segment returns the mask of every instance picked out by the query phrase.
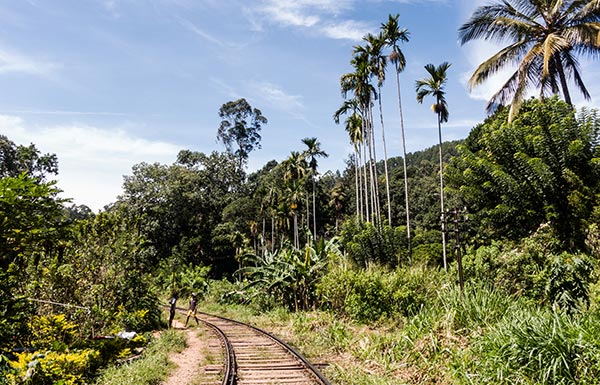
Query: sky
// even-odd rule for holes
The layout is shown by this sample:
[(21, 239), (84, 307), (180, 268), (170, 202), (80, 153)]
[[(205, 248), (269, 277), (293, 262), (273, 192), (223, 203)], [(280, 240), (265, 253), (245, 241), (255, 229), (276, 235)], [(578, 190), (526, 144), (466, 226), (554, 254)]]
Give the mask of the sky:
[[(226, 150), (216, 139), (220, 121), (218, 110), (225, 103), (243, 97), (269, 120), (261, 132), (261, 147), (249, 154), (248, 171), (255, 171), (271, 160), (283, 161), (293, 151), (304, 150), (303, 138), (316, 137), (330, 157), (319, 159), (320, 172), (343, 170), (352, 148), (343, 125), (336, 125), (331, 117), (343, 102), (339, 85), (340, 75), (353, 71), (350, 62), (354, 45), (361, 44), (363, 35), (376, 32), (389, 15), (399, 14), (399, 24), (410, 32), (410, 41), (400, 46), (408, 63), (400, 78), (407, 152), (415, 152), (438, 143), (437, 119), (429, 108), (433, 100), (416, 103), (415, 81), (427, 77), (424, 65), (451, 62), (445, 91), (451, 117), (442, 129), (443, 141), (466, 138), (472, 127), (484, 120), (486, 101), (501, 85), (502, 74), (470, 92), (465, 84), (476, 67), (500, 47), (482, 40), (460, 46), (456, 32), (483, 0), (85, 0), (0, 0), (0, 133), (19, 145), (35, 144), (42, 153), (56, 153), (60, 165), (56, 184), (64, 192), (60, 195), (97, 212), (122, 194), (123, 175), (131, 175), (132, 166), (141, 162), (173, 164), (179, 151), (185, 149), (207, 153)], [(388, 157), (403, 155), (395, 78), (390, 66), (382, 97)], [(593, 100), (585, 102), (573, 91), (576, 105), (599, 108), (600, 65), (581, 60), (582, 74)], [(384, 152), (378, 136), (378, 157)]]

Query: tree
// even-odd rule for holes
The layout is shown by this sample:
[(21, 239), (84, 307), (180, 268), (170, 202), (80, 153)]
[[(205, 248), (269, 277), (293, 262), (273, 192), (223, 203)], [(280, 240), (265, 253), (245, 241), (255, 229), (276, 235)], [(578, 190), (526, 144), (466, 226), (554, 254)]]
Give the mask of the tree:
[(443, 257), (444, 268), (447, 269), (445, 229), (445, 214), (443, 184), (443, 161), (442, 146), (441, 123), (448, 121), (449, 114), (445, 97), (444, 86), (447, 80), (447, 71), (450, 66), (449, 62), (444, 62), (437, 67), (432, 64), (427, 64), (424, 69), (429, 73), (429, 77), (416, 82), (417, 102), (422, 103), (425, 96), (433, 96), (436, 102), (432, 106), (432, 110), (436, 113), (437, 117), (439, 141), (440, 183), (440, 199), (441, 211), (442, 233)]
[(317, 159), (319, 157), (328, 157), (328, 155), (325, 151), (321, 151), (320, 144), (315, 137), (311, 138), (305, 138), (301, 140), (308, 148), (304, 151), (304, 156), (309, 159), (308, 165), (311, 172), (312, 191), (313, 225), (313, 236), (317, 239), (316, 218), (316, 211), (315, 188), (315, 177), (317, 172), (317, 168), (318, 164)]
[(540, 90), (540, 96), (543, 97), (549, 92), (556, 95), (561, 88), (565, 102), (572, 104), (567, 82), (569, 78), (573, 79), (577, 87), (586, 99), (591, 98), (581, 77), (576, 55), (581, 54), (596, 58), (600, 53), (600, 5), (599, 1), (579, 0), (503, 0), (477, 8), (469, 21), (459, 28), (459, 38), (462, 44), (480, 38), (489, 39), (501, 42), (507, 41), (510, 43), (479, 66), (475, 71), (469, 81), (469, 88), (476, 87), (507, 65), (515, 64), (517, 68), (497, 93), (493, 95), (486, 108), (491, 112), (499, 105), (511, 104), (509, 119), (515, 117), (520, 105), (526, 96), (527, 89), (532, 86)]
[(578, 117), (569, 105), (555, 97), (541, 101), (533, 99), (524, 103), (519, 114), (512, 122), (507, 122), (508, 108), (501, 108), (484, 122), (473, 129), (463, 145), (459, 145), (459, 155), (453, 158), (448, 167), (448, 178), (451, 186), (458, 191), (472, 214), (473, 222), (479, 224), (479, 230), (497, 238), (519, 239), (530, 235), (545, 224), (549, 224), (564, 250), (577, 250), (583, 247), (586, 231), (591, 219), (599, 190), (598, 141), (600, 133), (600, 119), (596, 113), (582, 110)]
[(5, 136), (0, 134), (0, 177), (17, 177), (22, 173), (26, 173), (31, 177), (44, 181), (46, 174), (58, 174), (58, 161), (55, 154), (47, 154), (41, 155), (39, 151), (33, 143), (28, 146), (17, 145)]
[(65, 238), (62, 232), (63, 201), (56, 196), (62, 191), (55, 187), (54, 182), (40, 182), (23, 173), (17, 177), (6, 177), (0, 178), (0, 312), (0, 355), (15, 343), (20, 344), (27, 335), (27, 319), (31, 314), (32, 309), (28, 306), (26, 292), (27, 272), (28, 266), (37, 264), (42, 255), (58, 252), (60, 240)]
[(291, 214), (293, 218), (293, 224), (294, 246), (298, 248), (299, 244), (298, 222), (297, 219), (298, 204), (301, 199), (303, 182), (308, 168), (304, 154), (294, 151), (292, 151), (288, 159), (281, 163), (284, 170), (285, 191), (284, 196), (286, 201), (284, 207), (289, 208)]
[[(260, 148), (260, 142), (261, 138), (260, 133), (263, 124), (267, 124), (267, 120), (259, 109), (251, 107), (249, 103), (243, 98), (223, 104), (219, 110), (219, 117), (223, 119), (218, 130), (217, 136), (217, 140), (221, 141), (226, 147), (228, 152), (235, 154), (239, 161), (239, 166), (241, 169), (247, 160), (250, 152), (256, 148)], [(237, 150), (231, 151), (234, 143), (237, 145)]]
[(218, 275), (228, 270), (231, 256), (216, 253), (212, 247), (211, 232), (222, 220), (223, 211), (234, 199), (244, 179), (243, 171), (237, 166), (237, 161), (232, 154), (214, 152), (208, 155), (202, 153), (183, 150), (178, 155), (177, 163), (171, 165), (151, 164), (142, 163), (134, 166), (132, 175), (126, 176), (123, 187), (124, 193), (117, 203), (126, 207), (129, 214), (134, 217), (140, 217), (139, 230), (157, 250), (157, 256), (159, 260), (165, 259), (176, 253), (182, 264), (201, 263), (215, 266), (211, 273)]
[(345, 121), (345, 129), (349, 136), (354, 149), (354, 155), (353, 159), (355, 182), (356, 218), (364, 219), (364, 214), (362, 194), (362, 184), (360, 160), (361, 160), (361, 148), (360, 144), (364, 141), (363, 122), (362, 116), (360, 113), (360, 109), (358, 105), (358, 101), (355, 99), (345, 100), (343, 104), (334, 114), (334, 120), (336, 124), (339, 124), (341, 115), (349, 114)]
[[(370, 65), (368, 55), (364, 47), (356, 46), (353, 53), (353, 58), (350, 63), (354, 67), (355, 71), (341, 76), (340, 83), (342, 95), (345, 99), (349, 92), (353, 94), (357, 104), (361, 119), (363, 135), (362, 148), (362, 159), (364, 178), (364, 206), (367, 221), (374, 220), (379, 222), (378, 198), (376, 183), (376, 158), (373, 151), (374, 147), (372, 129), (373, 125), (372, 116), (372, 99), (376, 92), (369, 80), (370, 76)], [(367, 162), (366, 155), (368, 149), (369, 160)]]
[(389, 60), (394, 64), (395, 68), (400, 124), (402, 137), (403, 157), (403, 163), (404, 183), (407, 236), (408, 248), (410, 256), (411, 248), (410, 213), (408, 195), (408, 180), (406, 160), (406, 148), (405, 133), (403, 119), (403, 113), (401, 99), (401, 91), (399, 79), (399, 73), (403, 71), (406, 65), (406, 61), (404, 55), (397, 44), (400, 42), (409, 42), (409, 33), (405, 28), (400, 29), (398, 22), (399, 14), (394, 16), (389, 15), (387, 23), (381, 25), (386, 44), (390, 47), (392, 52), (389, 56)]
[(366, 35), (363, 39), (368, 43), (365, 48), (368, 55), (370, 73), (372, 77), (377, 77), (377, 96), (382, 134), (382, 141), (384, 153), (384, 172), (386, 184), (386, 193), (388, 213), (388, 222), (391, 226), (392, 217), (391, 216), (391, 206), (389, 180), (387, 153), (387, 149), (385, 135), (385, 131), (382, 104), (382, 95), (381, 88), (385, 79), (385, 72), (387, 65), (387, 58), (383, 53), (383, 49), (385, 45), (385, 37), (381, 31), (377, 36), (370, 34)]

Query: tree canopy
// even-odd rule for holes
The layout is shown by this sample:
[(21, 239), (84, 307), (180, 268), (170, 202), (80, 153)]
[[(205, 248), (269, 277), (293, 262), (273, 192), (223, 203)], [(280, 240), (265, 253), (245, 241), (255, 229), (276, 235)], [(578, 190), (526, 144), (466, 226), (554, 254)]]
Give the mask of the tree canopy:
[(479, 234), (485, 234), (489, 237), (507, 237), (515, 239), (525, 236), (537, 230), (542, 224), (549, 223), (566, 248), (582, 247), (589, 219), (595, 205), (599, 186), (600, 168), (600, 153), (597, 145), (600, 132), (600, 120), (596, 112), (583, 111), (577, 115), (570, 105), (555, 98), (542, 101), (531, 99), (523, 105), (520, 113), (512, 122), (508, 122), (508, 108), (502, 108), (482, 124), (475, 127), (463, 144), (458, 146), (459, 155), (452, 160), (448, 168), (448, 181), (459, 193), (470, 212), (474, 213), (479, 225)]
[[(217, 139), (225, 145), (228, 152), (236, 155), (239, 160), (240, 168), (247, 160), (250, 152), (256, 148), (260, 148), (260, 142), (261, 138), (260, 133), (262, 126), (268, 122), (267, 118), (263, 116), (261, 111), (256, 108), (252, 108), (246, 99), (242, 98), (235, 101), (231, 101), (223, 104), (219, 110), (219, 116), (222, 120), (217, 133)], [(237, 150), (233, 151), (233, 144), (237, 145)]]

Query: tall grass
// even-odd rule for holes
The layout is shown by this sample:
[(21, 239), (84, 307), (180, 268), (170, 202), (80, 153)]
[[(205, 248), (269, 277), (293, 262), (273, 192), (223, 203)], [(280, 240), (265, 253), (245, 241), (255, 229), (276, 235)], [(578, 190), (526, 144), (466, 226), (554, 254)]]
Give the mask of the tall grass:
[(480, 340), (475, 343), (472, 349), (473, 356), (477, 357), (469, 368), (465, 368), (463, 379), (469, 376), (469, 383), (490, 384), (600, 384), (600, 344), (598, 343), (599, 319), (597, 314), (574, 315), (530, 308), (522, 308), (505, 317)]
[(169, 370), (173, 365), (168, 358), (169, 353), (175, 351), (181, 351), (185, 346), (185, 338), (182, 332), (170, 330), (163, 333), (160, 338), (152, 342), (144, 352), (141, 358), (131, 363), (117, 367), (111, 367), (106, 369), (97, 380), (95, 384), (102, 385), (151, 385), (158, 384), (167, 377)]

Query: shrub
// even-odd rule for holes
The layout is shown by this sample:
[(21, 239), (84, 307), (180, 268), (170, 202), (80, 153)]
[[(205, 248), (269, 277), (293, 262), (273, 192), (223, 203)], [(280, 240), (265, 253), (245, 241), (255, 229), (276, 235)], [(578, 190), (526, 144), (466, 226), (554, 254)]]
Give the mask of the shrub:
[[(395, 315), (407, 316), (416, 314), (426, 302), (427, 298), (433, 296), (433, 289), (431, 285), (437, 285), (442, 280), (436, 270), (416, 267), (400, 269), (393, 271), (380, 267), (372, 267), (366, 270), (334, 270), (325, 275), (318, 285), (317, 290), (322, 307), (347, 315), (360, 322), (368, 322)], [(439, 282), (435, 278), (440, 278)]]
[(565, 252), (557, 252), (545, 235), (537, 234), (523, 240), (517, 244), (494, 242), (488, 246), (484, 246), (466, 255), (463, 259), (464, 273), (465, 279), (478, 283), (484, 283), (495, 288), (500, 291), (515, 295), (522, 295), (543, 304), (558, 306), (564, 309), (573, 309), (581, 303), (587, 303), (589, 299), (589, 286), (592, 279), (593, 267), (589, 257), (583, 254), (573, 254)]
[(442, 288), (439, 292), (439, 303), (452, 323), (452, 327), (456, 330), (464, 329), (471, 332), (494, 325), (498, 322), (515, 306), (519, 306), (519, 302), (514, 297), (508, 296), (504, 293), (490, 286), (468, 283), (462, 291), (459, 287), (453, 285)]
[(373, 263), (381, 265), (394, 266), (408, 262), (406, 231), (404, 227), (392, 227), (386, 224), (380, 229), (370, 222), (364, 223), (358, 223), (355, 221), (347, 221), (344, 225), (341, 232), (341, 244), (345, 245), (346, 251), (350, 259), (359, 266), (366, 267)]
[(473, 349), (473, 356), (478, 358), (466, 372), (471, 381), (476, 377), (478, 383), (491, 384), (537, 383), (542, 384), (600, 384), (600, 344), (597, 337), (598, 327), (598, 316), (578, 318), (562, 313), (523, 309), (506, 318), (490, 331)]
[(58, 315), (40, 316), (33, 316), (29, 326), (31, 333), (30, 338), (31, 342), (31, 346), (37, 350), (44, 350), (51, 349), (55, 351), (65, 351), (69, 345), (77, 339), (78, 325), (67, 320), (64, 314)]
[(22, 353), (17, 355), (17, 361), (11, 361), (11, 367), (15, 370), (7, 375), (10, 383), (14, 384), (33, 385), (52, 385), (56, 384), (71, 385), (83, 384), (87, 383), (88, 378), (97, 368), (100, 362), (100, 356), (97, 351), (90, 349), (68, 352), (56, 352), (50, 351), (46, 353)]

